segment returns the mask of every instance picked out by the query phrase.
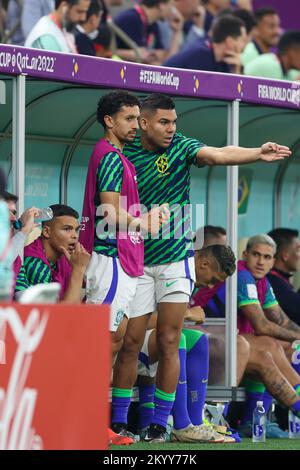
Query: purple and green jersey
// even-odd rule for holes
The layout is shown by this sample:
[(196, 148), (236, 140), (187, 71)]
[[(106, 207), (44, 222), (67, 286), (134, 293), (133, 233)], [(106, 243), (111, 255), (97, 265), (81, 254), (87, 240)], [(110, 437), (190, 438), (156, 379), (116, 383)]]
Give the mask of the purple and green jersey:
[[(15, 292), (20, 292), (25, 290), (28, 288), (37, 284), (45, 284), (53, 282), (51, 270), (49, 267), (42, 259), (28, 256), (29, 257), (25, 257), (24, 261), (18, 275), (16, 282)], [(56, 265), (50, 262), (51, 267), (55, 270)]]
[(268, 280), (265, 278), (257, 281), (253, 276), (249, 270), (245, 269), (238, 271), (238, 320), (237, 325), (240, 333), (255, 334), (254, 328), (248, 319), (243, 315), (243, 307), (250, 305), (260, 305), (264, 310), (278, 305), (276, 298)]
[(263, 303), (261, 303), (258, 296), (258, 292), (255, 278), (253, 276), (248, 270), (238, 271), (238, 308), (253, 304), (260, 305), (264, 309), (270, 308), (278, 304), (272, 288), (268, 280), (267, 282)]
[[(123, 174), (123, 164), (117, 152), (109, 152), (102, 158), (97, 170), (96, 179), (96, 191), (94, 201), (96, 209), (100, 204), (100, 192), (114, 192), (121, 193)], [(116, 232), (105, 232), (105, 236), (101, 238), (96, 232), (97, 224), (101, 221), (102, 217), (100, 217), (95, 214), (95, 225), (94, 244), (93, 251), (112, 257), (118, 257), (117, 243), (116, 236)]]

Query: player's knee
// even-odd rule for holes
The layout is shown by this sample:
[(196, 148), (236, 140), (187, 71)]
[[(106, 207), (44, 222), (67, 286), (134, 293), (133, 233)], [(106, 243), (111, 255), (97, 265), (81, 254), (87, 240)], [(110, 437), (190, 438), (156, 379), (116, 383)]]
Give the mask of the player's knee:
[(112, 340), (111, 345), (112, 351), (112, 355), (114, 356), (121, 350), (123, 343), (123, 338), (119, 340)]
[(280, 343), (274, 338), (268, 336), (264, 336), (261, 340), (263, 342), (264, 348), (267, 351), (271, 352), (276, 352), (281, 349)]
[(127, 354), (133, 354), (137, 356), (142, 346), (142, 339), (137, 336), (133, 335), (125, 335), (123, 342), (122, 351)]
[(275, 365), (272, 353), (269, 351), (262, 351), (259, 355), (259, 361), (260, 367), (262, 371), (268, 371), (275, 366)]
[(177, 353), (179, 345), (180, 337), (180, 330), (179, 330), (172, 328), (164, 328), (159, 331), (157, 331), (157, 343), (160, 353), (165, 355), (171, 353), (175, 352)]

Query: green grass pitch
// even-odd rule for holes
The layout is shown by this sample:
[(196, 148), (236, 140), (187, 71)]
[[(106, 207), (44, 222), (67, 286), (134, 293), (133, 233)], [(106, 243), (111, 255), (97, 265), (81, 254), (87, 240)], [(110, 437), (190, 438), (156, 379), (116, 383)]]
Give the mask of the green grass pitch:
[(243, 439), (242, 443), (237, 444), (198, 444), (178, 443), (152, 444), (141, 442), (128, 446), (110, 446), (109, 450), (112, 451), (118, 450), (127, 451), (137, 451), (141, 450), (145, 451), (158, 450), (171, 450), (176, 451), (187, 450), (191, 451), (208, 450), (231, 450), (229, 451), (237, 450), (290, 450), (300, 450), (300, 440), (282, 439), (267, 439), (265, 443), (253, 443), (251, 439)]

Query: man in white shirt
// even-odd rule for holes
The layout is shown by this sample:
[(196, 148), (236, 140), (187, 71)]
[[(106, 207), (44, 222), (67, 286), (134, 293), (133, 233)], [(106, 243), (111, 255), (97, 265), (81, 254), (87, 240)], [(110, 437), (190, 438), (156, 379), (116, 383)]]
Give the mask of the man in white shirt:
[(55, 0), (55, 10), (48, 15), (41, 18), (37, 23), (29, 34), (25, 42), (25, 47), (29, 47), (67, 53), (77, 53), (73, 32), (75, 25), (84, 23), (86, 20), (86, 15), (90, 4), (90, 0)]

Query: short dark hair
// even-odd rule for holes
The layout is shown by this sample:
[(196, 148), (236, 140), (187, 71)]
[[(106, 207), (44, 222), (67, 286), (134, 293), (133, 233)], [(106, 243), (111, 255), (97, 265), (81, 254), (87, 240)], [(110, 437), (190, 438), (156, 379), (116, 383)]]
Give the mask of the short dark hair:
[(232, 15), (236, 17), (241, 19), (244, 23), (246, 28), (247, 34), (249, 34), (257, 24), (257, 21), (254, 15), (251, 11), (244, 9), (237, 9), (232, 12)]
[(261, 20), (262, 20), (264, 16), (271, 15), (275, 15), (279, 16), (279, 14), (277, 10), (272, 7), (261, 7), (263, 8), (256, 9), (254, 13), (255, 18), (258, 24)]
[(139, 2), (149, 8), (153, 8), (155, 7), (161, 3), (167, 3), (171, 1), (169, 0), (141, 0), (141, 2)]
[(215, 17), (215, 19), (219, 18), (222, 16), (227, 15), (231, 15), (235, 17), (240, 18), (245, 24), (247, 34), (249, 34), (257, 23), (253, 13), (248, 10), (244, 9), (231, 10), (230, 8), (228, 8), (221, 10)]
[(15, 203), (17, 203), (19, 199), (19, 197), (18, 196), (7, 191), (4, 191), (3, 197), (6, 202), (13, 201)]
[(108, 25), (109, 24), (104, 23), (102, 24), (101, 24), (98, 30), (98, 34), (94, 41), (93, 41), (96, 46), (102, 46), (102, 48), (107, 50), (110, 49), (112, 41), (113, 34), (112, 31)]
[(231, 276), (235, 272), (236, 268), (236, 258), (230, 246), (226, 245), (211, 245), (207, 247), (200, 250), (201, 256), (207, 256), (213, 258), (217, 262), (220, 272), (224, 272), (227, 276)]
[(140, 106), (139, 99), (134, 95), (125, 90), (117, 90), (104, 95), (101, 97), (98, 103), (97, 114), (97, 120), (105, 129), (106, 127), (104, 117), (108, 115), (112, 116), (119, 112), (123, 106), (129, 106), (131, 107), (136, 106)]
[(55, 9), (58, 9), (61, 3), (65, 2), (69, 4), (70, 4), (71, 7), (79, 3), (80, 0), (55, 0)]
[(282, 249), (288, 246), (292, 243), (294, 238), (298, 238), (300, 232), (296, 229), (284, 228), (277, 228), (272, 230), (267, 234), (275, 241), (277, 247), (276, 254), (275, 256), (279, 254)]
[(278, 54), (280, 55), (284, 54), (289, 50), (295, 47), (300, 47), (300, 31), (298, 30), (289, 30), (284, 33), (281, 37), (278, 44)]
[(52, 209), (53, 213), (53, 219), (59, 217), (64, 216), (68, 216), (73, 217), (77, 219), (79, 218), (79, 214), (76, 210), (71, 207), (67, 205), (61, 204), (56, 204), (49, 206)]
[(99, 15), (103, 10), (102, 4), (100, 4), (99, 0), (91, 0), (91, 1), (86, 17), (86, 21), (93, 15)]
[(151, 93), (153, 94), (149, 95), (141, 101), (141, 111), (145, 111), (156, 112), (158, 108), (159, 109), (170, 110), (175, 109), (175, 104), (173, 100), (170, 96), (164, 94), (158, 93)]
[(221, 43), (226, 40), (227, 37), (237, 38), (241, 36), (241, 28), (244, 27), (246, 28), (244, 21), (230, 14), (227, 15), (222, 15), (215, 20), (212, 29), (212, 41), (215, 43)]

